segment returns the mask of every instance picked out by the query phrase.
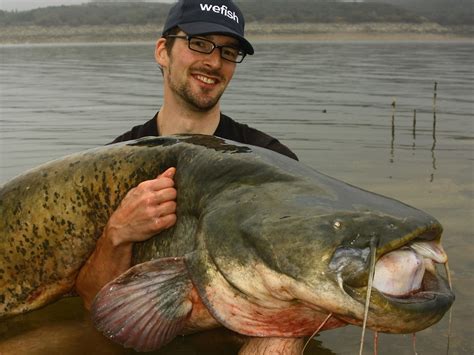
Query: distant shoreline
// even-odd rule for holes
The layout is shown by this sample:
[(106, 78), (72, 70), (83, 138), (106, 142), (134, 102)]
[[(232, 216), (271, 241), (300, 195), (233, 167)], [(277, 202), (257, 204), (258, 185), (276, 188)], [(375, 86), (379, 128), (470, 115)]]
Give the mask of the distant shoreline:
[[(403, 23), (360, 23), (356, 24), (342, 23), (320, 23), (272, 24), (248, 23), (246, 32), (250, 40), (304, 40), (327, 41), (367, 41), (376, 40), (399, 41), (448, 41), (453, 40), (474, 41), (474, 26), (446, 27), (433, 23), (428, 22), (419, 24)], [(0, 44), (78, 43), (83, 42), (89, 43), (118, 42), (142, 42), (155, 41), (160, 35), (161, 25), (108, 25), (106, 26), (80, 26), (74, 27), (70, 26), (52, 27), (30, 26), (6, 26), (0, 28)]]

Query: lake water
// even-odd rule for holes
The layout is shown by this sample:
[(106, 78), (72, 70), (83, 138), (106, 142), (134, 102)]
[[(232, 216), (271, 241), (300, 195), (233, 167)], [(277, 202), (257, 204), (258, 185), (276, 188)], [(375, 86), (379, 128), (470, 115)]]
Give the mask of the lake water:
[[(396, 198), (431, 213), (439, 219), (445, 228), (443, 243), (448, 254), (457, 299), (449, 322), (449, 315), (436, 325), (416, 335), (416, 351), (420, 354), (474, 354), (473, 270), (474, 190), (473, 186), (474, 98), (474, 42), (357, 42), (261, 41), (255, 43), (256, 55), (248, 58), (241, 64), (222, 102), (223, 113), (278, 137), (294, 151), (303, 162), (320, 171), (366, 189)], [(0, 139), (0, 183), (27, 169), (54, 158), (107, 143), (131, 127), (152, 117), (161, 104), (161, 73), (153, 61), (153, 43), (137, 44), (28, 45), (0, 47)], [(0, 354), (81, 354), (85, 353), (118, 354), (132, 353), (107, 341), (93, 330), (77, 299), (67, 299), (46, 308), (0, 324)], [(226, 354), (236, 352), (238, 340), (229, 333), (217, 331), (179, 339), (159, 353), (188, 354)], [(355, 354), (359, 349), (360, 328), (351, 326), (319, 334), (306, 353), (319, 354)], [(414, 354), (412, 335), (380, 335), (379, 354)], [(373, 348), (370, 332), (366, 337), (365, 353), (371, 354)], [(416, 131), (412, 126), (416, 109)]]

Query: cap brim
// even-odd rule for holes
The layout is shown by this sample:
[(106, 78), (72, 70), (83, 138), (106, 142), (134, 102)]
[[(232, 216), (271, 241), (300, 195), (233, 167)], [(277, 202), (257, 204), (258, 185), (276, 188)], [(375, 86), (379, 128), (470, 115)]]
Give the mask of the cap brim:
[(204, 22), (195, 22), (191, 23), (180, 24), (177, 26), (189, 35), (198, 35), (217, 34), (228, 35), (238, 39), (243, 49), (247, 54), (252, 55), (254, 54), (254, 50), (252, 45), (246, 39), (236, 32), (232, 31), (227, 27), (214, 23)]

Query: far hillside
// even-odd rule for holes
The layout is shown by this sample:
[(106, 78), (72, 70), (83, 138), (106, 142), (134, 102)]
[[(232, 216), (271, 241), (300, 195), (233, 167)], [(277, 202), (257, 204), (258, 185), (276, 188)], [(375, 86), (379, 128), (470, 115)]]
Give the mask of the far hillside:
[(474, 0), (371, 0), (381, 3), (393, 4), (408, 10), (418, 15), (423, 16), (430, 20), (438, 23), (442, 25), (474, 25)]
[(293, 23), (306, 22), (327, 23), (340, 22), (351, 23), (374, 22), (393, 22), (418, 23), (426, 21), (420, 16), (400, 7), (388, 4), (355, 2), (344, 2), (312, 1), (308, 0), (304, 1), (290, 1), (274, 0), (248, 1), (242, 0), (237, 2), (245, 15), (247, 22), (253, 21), (267, 23)]
[[(354, 23), (375, 22), (418, 23), (428, 21), (422, 17), (408, 10), (390, 4), (374, 3), (361, 3), (302, 1), (284, 1), (272, 0), (244, 1), (237, 1), (245, 15), (247, 22), (276, 23)], [(171, 5), (162, 3), (88, 3), (83, 5), (50, 7), (18, 12), (10, 12), (0, 11), (0, 26), (18, 25), (25, 26), (66, 26), (99, 25), (138, 25), (159, 24), (163, 23)]]

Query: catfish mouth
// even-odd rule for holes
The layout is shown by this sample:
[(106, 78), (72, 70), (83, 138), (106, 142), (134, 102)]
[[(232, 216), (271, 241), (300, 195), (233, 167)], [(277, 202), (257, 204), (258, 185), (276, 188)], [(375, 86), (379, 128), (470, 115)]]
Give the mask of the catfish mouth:
[[(378, 325), (371, 324), (370, 328), (391, 332), (408, 332), (417, 331), (427, 327), (439, 320), (449, 308), (454, 301), (454, 295), (447, 281), (439, 274), (440, 265), (447, 264), (447, 256), (439, 242), (442, 229), (440, 225), (435, 225), (430, 227), (419, 229), (410, 234), (381, 246), (377, 247), (375, 267), (369, 307), (373, 318), (379, 318)], [(365, 305), (370, 271), (370, 247), (355, 252), (345, 248), (336, 251), (329, 267), (336, 272), (340, 288), (355, 300)], [(395, 329), (389, 324), (381, 325), (390, 319), (389, 313), (393, 313), (396, 317), (403, 318), (409, 323), (416, 318), (419, 329), (413, 329), (407, 324), (405, 329)]]
[(438, 298), (452, 297), (454, 296), (447, 283), (438, 273), (433, 273), (430, 271), (425, 271), (419, 288), (405, 294), (399, 295), (392, 295), (374, 287), (374, 291), (379, 293), (392, 303), (408, 304), (428, 302), (433, 301), (433, 302), (442, 301)]

